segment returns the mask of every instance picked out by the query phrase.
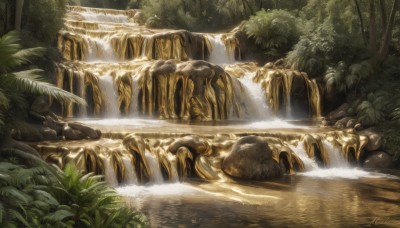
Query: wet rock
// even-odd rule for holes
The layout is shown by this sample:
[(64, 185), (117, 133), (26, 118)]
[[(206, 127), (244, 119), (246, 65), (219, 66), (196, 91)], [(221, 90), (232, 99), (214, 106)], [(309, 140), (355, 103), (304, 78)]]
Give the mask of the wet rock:
[(372, 128), (370, 128), (357, 132), (361, 135), (369, 137), (368, 138), (368, 143), (366, 147), (366, 150), (369, 151), (375, 151), (381, 148), (382, 144), (382, 136), (378, 133)]
[(342, 118), (335, 123), (335, 127), (339, 129), (342, 129), (346, 127), (349, 120), (351, 120), (351, 118), (347, 117), (343, 117), (345, 118)]
[(62, 134), (66, 140), (80, 140), (86, 138), (85, 135), (85, 134), (78, 130), (72, 128), (67, 124), (63, 127)]
[(43, 137), (44, 140), (57, 140), (58, 136), (57, 137), (57, 132), (55, 130), (48, 127), (42, 127), (39, 132), (40, 132)]
[(354, 128), (357, 123), (355, 119), (349, 119), (346, 124), (346, 128)]
[(78, 130), (87, 136), (88, 138), (93, 139), (99, 139), (101, 135), (100, 133), (99, 135), (99, 131), (93, 128), (88, 126), (81, 123), (75, 122), (71, 122), (67, 124), (73, 129), (76, 130)]
[(364, 130), (363, 129), (363, 128), (361, 124), (362, 123), (357, 123), (356, 125), (355, 123), (354, 129), (358, 131)]
[(281, 169), (279, 165), (276, 161), (272, 159), (272, 152), (267, 143), (267, 142), (260, 137), (256, 136), (247, 136), (238, 140), (233, 146), (231, 153), (223, 160), (222, 165), (222, 170), (229, 175), (240, 178), (256, 180), (260, 180), (274, 178), (278, 177), (282, 175)]
[(351, 106), (347, 103), (344, 103), (335, 110), (328, 114), (327, 117), (328, 120), (337, 120), (342, 118), (346, 116), (347, 116), (347, 111), (350, 107)]
[(41, 133), (40, 134), (40, 130), (42, 127), (41, 125), (31, 124), (30, 124), (25, 128), (21, 130), (15, 131), (14, 130), (11, 134), (12, 138), (16, 140), (30, 142), (35, 142), (42, 141), (43, 139), (43, 137)]
[(43, 96), (38, 96), (34, 101), (31, 106), (31, 111), (32, 111), (36, 113), (41, 115), (45, 115), (49, 112), (50, 108), (50, 103), (49, 105), (48, 99)]
[(377, 152), (373, 152), (369, 155), (368, 155), (363, 164), (363, 167), (366, 168), (382, 169), (393, 168), (394, 166), (394, 162), (391, 156), (386, 153), (382, 151), (375, 151)]
[(206, 155), (210, 155), (211, 151), (211, 148), (208, 142), (199, 136), (194, 135), (192, 136), (186, 136), (172, 143), (168, 150), (173, 153), (175, 154), (181, 146), (182, 147), (187, 147), (193, 154), (193, 152), (199, 154)]

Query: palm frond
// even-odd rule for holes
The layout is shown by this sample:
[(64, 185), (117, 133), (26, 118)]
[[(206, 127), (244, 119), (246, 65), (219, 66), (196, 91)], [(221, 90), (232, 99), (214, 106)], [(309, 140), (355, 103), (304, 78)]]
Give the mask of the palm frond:
[(64, 90), (59, 88), (52, 84), (47, 82), (39, 74), (43, 71), (38, 69), (32, 69), (30, 70), (22, 71), (4, 75), (0, 83), (2, 83), (9, 88), (13, 88), (17, 90), (36, 94), (43, 95), (47, 95), (52, 97), (61, 102), (71, 101), (82, 105), (86, 105), (85, 100), (75, 95)]
[(9, 100), (7, 96), (4, 91), (5, 90), (0, 89), (0, 107), (5, 108), (3, 109), (8, 109), (9, 105)]

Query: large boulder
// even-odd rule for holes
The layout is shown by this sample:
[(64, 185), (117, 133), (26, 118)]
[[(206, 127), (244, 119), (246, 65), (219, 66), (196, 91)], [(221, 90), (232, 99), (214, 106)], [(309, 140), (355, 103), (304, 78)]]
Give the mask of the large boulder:
[(329, 113), (326, 118), (329, 120), (337, 120), (347, 116), (348, 115), (347, 111), (350, 107), (351, 106), (347, 103), (344, 103), (335, 110)]
[(84, 139), (86, 138), (84, 133), (83, 133), (79, 130), (74, 129), (69, 126), (67, 124), (63, 127), (62, 134), (65, 138), (65, 139), (70, 140), (79, 140)]
[(75, 122), (69, 122), (68, 125), (73, 129), (81, 131), (84, 134), (89, 138), (92, 139), (99, 139), (101, 135), (99, 131), (93, 128), (88, 126), (81, 123)]
[(378, 134), (373, 128), (369, 128), (364, 130), (357, 132), (361, 135), (369, 137), (368, 138), (368, 143), (366, 147), (366, 150), (369, 151), (375, 151), (381, 148), (382, 144), (382, 135)]
[(245, 136), (237, 141), (233, 146), (231, 153), (223, 160), (222, 165), (222, 170), (229, 175), (235, 177), (254, 180), (259, 180), (275, 178), (281, 176), (282, 172), (279, 165), (276, 161), (272, 159), (272, 152), (268, 145), (268, 143), (260, 137), (256, 136)]
[(394, 166), (394, 162), (391, 156), (388, 154), (382, 151), (375, 151), (377, 152), (373, 152), (369, 155), (368, 155), (363, 164), (363, 168), (384, 169), (393, 168)]

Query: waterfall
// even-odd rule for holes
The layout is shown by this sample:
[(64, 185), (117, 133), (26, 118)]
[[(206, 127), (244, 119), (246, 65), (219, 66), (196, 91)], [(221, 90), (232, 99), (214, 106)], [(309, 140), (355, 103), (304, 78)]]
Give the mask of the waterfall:
[(90, 62), (115, 62), (118, 60), (116, 56), (115, 52), (111, 44), (111, 43), (110, 39), (100, 38), (95, 37), (83, 36), (87, 39), (89, 46), (89, 52), (86, 60)]
[(129, 158), (124, 156), (123, 158), (122, 156), (122, 160), (124, 164), (125, 168), (126, 180), (125, 179), (126, 184), (130, 185), (139, 183), (138, 182), (138, 181), (135, 170), (132, 164), (132, 162)]
[(113, 77), (108, 74), (99, 77), (99, 86), (101, 90), (103, 99), (105, 104), (105, 116), (108, 117), (116, 117), (119, 115), (120, 111), (118, 105), (118, 97), (114, 83), (113, 78)]
[(315, 160), (311, 159), (306, 152), (304, 148), (304, 142), (300, 142), (296, 145), (298, 146), (289, 145), (289, 148), (301, 159), (304, 164), (306, 171), (310, 171), (313, 170), (318, 169), (318, 165)]
[(329, 160), (330, 162), (329, 167), (334, 168), (350, 168), (350, 164), (348, 162), (343, 156), (341, 152), (341, 149), (336, 146), (332, 143), (331, 143), (326, 140), (322, 140), (322, 143), (324, 147), (328, 152), (329, 156)]
[(139, 78), (137, 77), (133, 77), (132, 80), (132, 94), (130, 108), (130, 116), (134, 117), (138, 117), (139, 113), (139, 103), (138, 105), (139, 97), (139, 89), (140, 91), (139, 82)]
[(149, 166), (151, 175), (150, 178), (153, 183), (162, 183), (163, 181), (163, 179), (160, 167), (159, 161), (157, 156), (146, 150), (145, 155), (146, 158)]
[(121, 23), (128, 23), (129, 21), (129, 20), (128, 16), (124, 15), (120, 14), (122, 15), (105, 14), (90, 12), (78, 12), (86, 21), (95, 22)]
[(222, 39), (222, 34), (217, 34), (219, 35), (208, 35), (207, 37), (211, 44), (212, 48), (212, 50), (209, 57), (209, 61), (215, 64), (231, 64), (235, 62), (234, 53), (230, 53), (227, 49), (223, 40)]
[(266, 97), (261, 84), (253, 82), (254, 73), (246, 72), (244, 76), (238, 79), (244, 87), (244, 94), (241, 96), (244, 96), (244, 104), (248, 112), (250, 118), (255, 119), (262, 119), (264, 120), (271, 116), (271, 111), (267, 103)]
[(103, 159), (104, 169), (104, 173), (105, 181), (109, 184), (114, 187), (116, 187), (118, 186), (118, 182), (117, 177), (115, 171), (112, 166), (111, 160), (109, 156), (108, 156), (104, 158)]

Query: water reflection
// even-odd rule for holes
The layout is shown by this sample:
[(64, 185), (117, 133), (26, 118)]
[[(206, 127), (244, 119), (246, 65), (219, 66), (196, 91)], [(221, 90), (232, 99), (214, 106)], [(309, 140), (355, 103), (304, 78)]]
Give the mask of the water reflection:
[[(192, 180), (187, 184), (170, 184), (176, 190), (176, 194), (172, 194), (167, 184), (165, 189), (159, 188), (156, 195), (151, 191), (141, 191), (140, 197), (128, 197), (129, 204), (147, 214), (151, 222), (152, 227), (264, 227), (268, 226), (289, 227), (297, 226), (304, 227), (339, 227), (370, 226), (377, 225), (387, 227), (400, 227), (400, 179), (379, 177), (374, 178), (346, 179), (325, 179), (294, 175), (273, 182), (242, 182), (238, 183), (214, 182), (203, 182)], [(119, 189), (121, 194), (128, 195), (129, 188), (125, 188), (125, 193)], [(164, 190), (168, 194), (161, 194)]]

